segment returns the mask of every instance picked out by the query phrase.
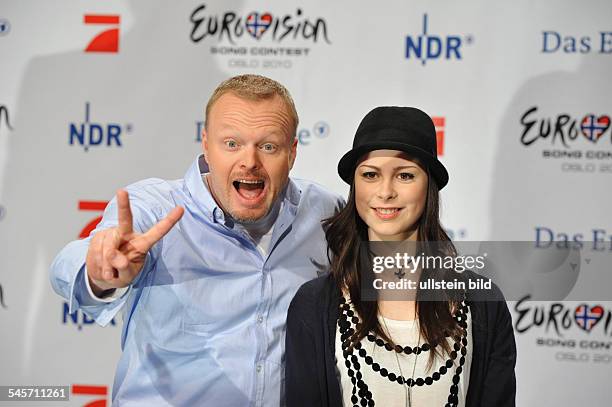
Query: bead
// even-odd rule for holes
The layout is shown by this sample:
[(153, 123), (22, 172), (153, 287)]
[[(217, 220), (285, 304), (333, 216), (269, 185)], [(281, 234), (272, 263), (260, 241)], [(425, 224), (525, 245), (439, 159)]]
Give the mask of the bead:
[(461, 355), (465, 356), (467, 352), (466, 348), (464, 346), (461, 350)]
[(451, 394), (454, 395), (458, 394), (458, 386), (456, 384), (452, 384), (454, 385), (451, 385), (450, 390)]
[(396, 380), (396, 375), (393, 373), (389, 373), (388, 375), (388, 379), (393, 382), (394, 381)]
[(358, 317), (355, 316), (351, 318), (351, 322), (355, 324), (358, 324), (359, 322), (359, 321)]
[(438, 380), (440, 379), (440, 373), (438, 372), (434, 372), (432, 375), (433, 380), (437, 381)]
[(447, 368), (451, 368), (453, 365), (453, 364), (452, 360), (447, 360), (445, 365), (446, 365)]
[(367, 401), (365, 398), (361, 400), (360, 405), (363, 407), (367, 407)]
[(362, 347), (361, 342), (357, 342), (354, 347), (357, 349), (361, 349)]
[(411, 378), (409, 378), (406, 382), (406, 383), (409, 387), (413, 387), (414, 385), (414, 380)]
[(351, 365), (351, 363), (347, 360), (345, 360), (345, 363), (346, 367), (350, 369)]
[(418, 355), (421, 353), (421, 348), (417, 347), (415, 349), (414, 347), (414, 352), (417, 356)]
[(459, 379), (460, 379), (458, 375), (456, 374), (452, 377), (452, 381), (454, 385), (457, 385), (459, 383)]
[(388, 373), (388, 372), (386, 368), (381, 368), (380, 371), (381, 376), (386, 377), (387, 377)]
[(377, 345), (381, 347), (385, 346), (384, 345), (384, 341), (381, 339), (379, 338), (375, 340), (376, 344)]
[(354, 375), (354, 371), (352, 370), (348, 370), (348, 375), (349, 377), (353, 377)]
[(465, 338), (462, 338), (462, 344), (463, 346), (467, 346), (468, 343), (467, 338), (463, 337)]
[(357, 362), (354, 363), (354, 368), (357, 370), (361, 369), (360, 368), (360, 364)]
[(407, 346), (403, 348), (404, 353), (408, 355), (410, 355), (412, 352), (412, 348), (408, 346)]
[(380, 369), (380, 365), (377, 363), (373, 363), (372, 365), (372, 369), (376, 372), (378, 372)]
[(354, 312), (352, 310), (348, 310), (346, 314), (350, 317), (353, 317), (354, 316)]
[(422, 345), (421, 349), (425, 352), (430, 350), (430, 345), (426, 343)]
[(426, 377), (425, 380), (425, 384), (427, 385), (431, 385), (433, 383), (433, 379), (430, 377)]
[(422, 386), (424, 384), (424, 380), (422, 378), (418, 378), (417, 380), (416, 378), (416, 385), (418, 386)]
[(446, 374), (447, 370), (447, 367), (445, 366), (441, 366), (439, 370), (440, 374), (441, 375), (442, 375)]
[(365, 360), (366, 364), (370, 365), (374, 362), (373, 361), (372, 357), (368, 355), (368, 356), (365, 357)]
[(362, 388), (357, 392), (359, 393), (357, 393), (359, 397), (364, 398), (365, 394), (365, 390)]
[(353, 363), (353, 364), (357, 363), (357, 357), (355, 355), (351, 355), (351, 360)]
[(358, 352), (361, 357), (365, 357), (366, 356), (366, 352), (365, 349), (361, 348), (363, 349), (358, 350), (360, 351)]
[(355, 404), (358, 402), (358, 398), (354, 395), (352, 395), (351, 398), (351, 402)]
[(384, 347), (387, 351), (392, 351), (393, 349), (392, 345), (388, 343), (386, 343), (385, 342)]
[(396, 380), (400, 385), (404, 383), (404, 379), (401, 375), (399, 376), (398, 376)]
[(376, 338), (375, 337), (374, 335), (370, 334), (369, 335), (368, 333), (367, 338), (370, 342), (374, 342)]
[(457, 358), (457, 353), (456, 351), (452, 351), (450, 354), (450, 358), (453, 360)]
[(361, 372), (357, 371), (356, 376), (357, 379), (360, 380), (362, 379), (362, 375)]
[(461, 356), (460, 361), (460, 365), (463, 365), (465, 362), (465, 357), (463, 356)]
[(371, 397), (368, 401), (368, 406), (370, 407), (374, 407), (375, 405), (374, 400), (371, 399)]
[(460, 344), (457, 342), (455, 343), (454, 343), (453, 347), (455, 351), (459, 351), (461, 348)]
[(462, 372), (462, 366), (458, 366), (460, 367), (457, 367), (456, 372), (455, 374), (460, 375)]
[(395, 349), (395, 352), (400, 353), (404, 352), (403, 351), (403, 349), (400, 345), (396, 345), (394, 349)]

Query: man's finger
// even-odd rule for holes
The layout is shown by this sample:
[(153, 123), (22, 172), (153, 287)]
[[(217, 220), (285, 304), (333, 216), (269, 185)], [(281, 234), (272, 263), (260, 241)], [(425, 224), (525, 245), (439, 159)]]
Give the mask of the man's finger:
[(115, 256), (117, 252), (115, 240), (114, 233), (106, 233), (103, 240), (102, 245), (102, 279), (109, 281), (113, 279), (115, 271), (111, 263)]
[(119, 251), (117, 250), (114, 255), (112, 259), (110, 259), (110, 264), (114, 269), (118, 270), (120, 274), (123, 272), (127, 271), (127, 270), (129, 263), (128, 257)]
[(127, 236), (133, 232), (133, 221), (132, 214), (129, 201), (129, 196), (127, 190), (119, 189), (116, 194), (118, 210), (118, 229), (121, 237)]
[[(163, 219), (156, 224), (144, 234), (140, 238), (143, 244), (143, 247), (138, 247), (143, 253), (147, 251), (158, 241), (169, 232), (172, 228), (181, 218), (184, 212), (184, 208), (177, 206)], [(141, 245), (137, 243), (134, 242), (136, 247)]]

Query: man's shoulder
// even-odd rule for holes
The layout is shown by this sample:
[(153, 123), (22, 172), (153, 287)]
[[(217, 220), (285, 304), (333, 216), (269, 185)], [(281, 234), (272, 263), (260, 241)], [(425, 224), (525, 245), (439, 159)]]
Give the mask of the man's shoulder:
[(176, 199), (179, 194), (184, 188), (184, 179), (170, 180), (166, 180), (158, 178), (147, 178), (128, 185), (125, 188), (129, 194), (131, 203), (140, 203), (150, 207), (162, 208), (167, 206), (174, 207), (177, 203)]
[(344, 198), (339, 194), (332, 191), (320, 184), (316, 182), (299, 178), (295, 178), (291, 177), (292, 181), (298, 189), (300, 194), (300, 205), (304, 204), (311, 205), (309, 204), (326, 205), (332, 210), (340, 209), (345, 203)]

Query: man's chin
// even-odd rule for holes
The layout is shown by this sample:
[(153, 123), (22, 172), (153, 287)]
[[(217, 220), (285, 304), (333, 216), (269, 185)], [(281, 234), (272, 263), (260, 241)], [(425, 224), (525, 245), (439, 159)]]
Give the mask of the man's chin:
[(230, 211), (230, 215), (234, 220), (238, 222), (247, 224), (256, 222), (260, 220), (266, 216), (269, 211), (269, 207), (264, 208), (247, 208), (236, 210), (235, 209)]

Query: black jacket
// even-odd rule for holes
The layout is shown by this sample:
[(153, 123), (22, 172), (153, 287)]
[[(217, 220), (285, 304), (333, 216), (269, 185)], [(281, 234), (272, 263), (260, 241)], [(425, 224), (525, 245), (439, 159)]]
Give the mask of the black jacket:
[[(331, 276), (326, 275), (306, 283), (300, 287), (291, 303), (288, 313), (286, 343), (286, 374), (285, 392), (288, 407), (301, 406), (313, 407), (317, 406), (336, 407), (342, 406), (340, 384), (336, 375), (335, 352), (335, 339), (340, 293)], [(507, 305), (500, 291), (495, 287), (494, 295), (498, 301), (474, 301), (468, 290), (467, 297), (472, 318), (473, 352), (468, 391), (466, 401), (466, 407), (514, 407), (516, 388), (515, 374), (516, 350), (511, 318)]]

